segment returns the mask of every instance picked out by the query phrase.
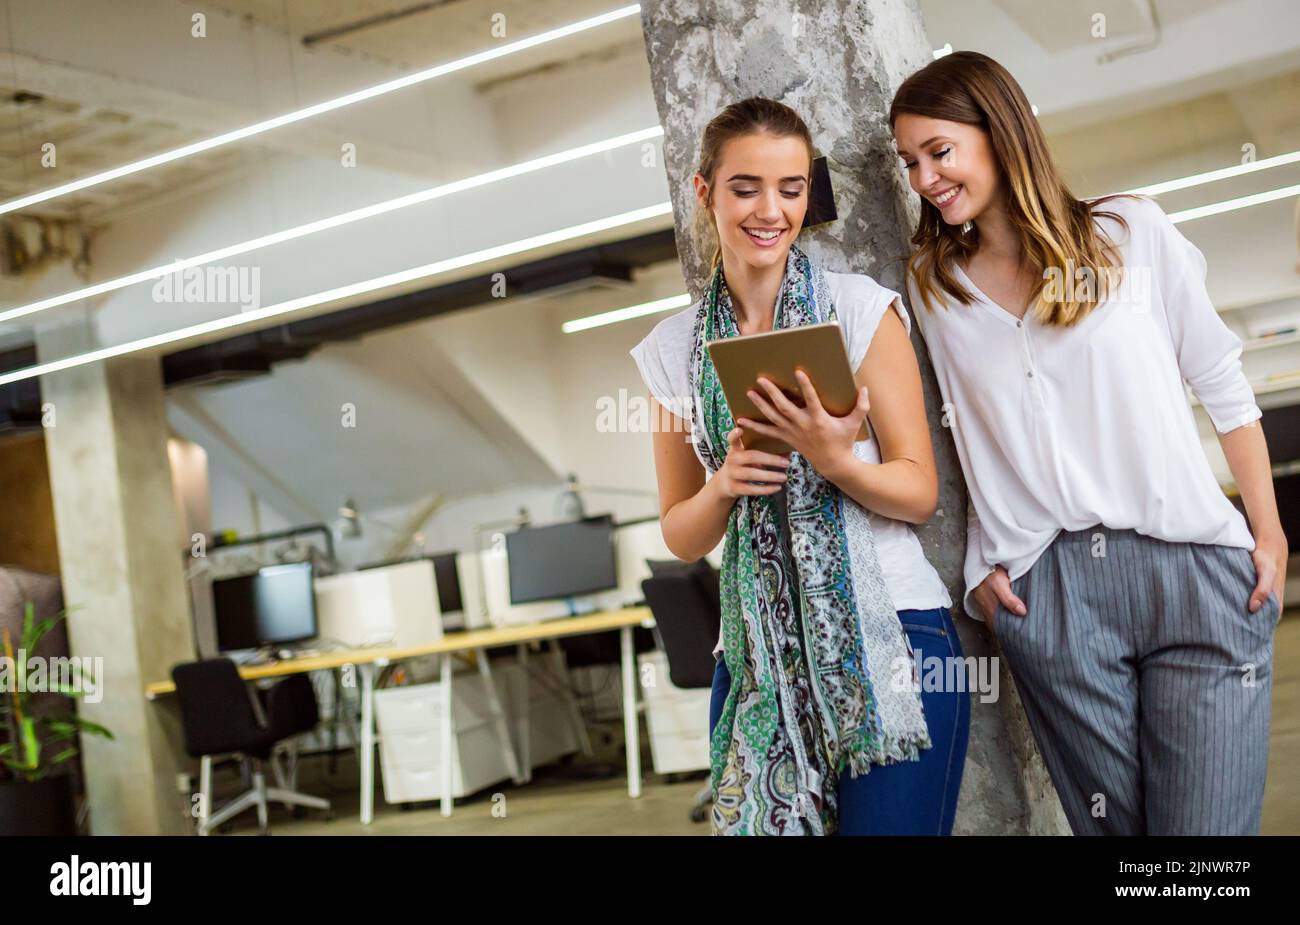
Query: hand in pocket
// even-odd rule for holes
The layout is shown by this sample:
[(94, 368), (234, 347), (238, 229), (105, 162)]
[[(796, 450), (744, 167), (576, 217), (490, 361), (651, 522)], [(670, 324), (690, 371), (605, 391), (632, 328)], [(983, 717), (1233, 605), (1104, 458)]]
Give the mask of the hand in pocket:
[(1251, 557), (1254, 566), (1256, 581), (1248, 600), (1248, 608), (1251, 613), (1256, 613), (1266, 605), (1271, 594), (1275, 597), (1280, 611), (1286, 577), (1286, 569), (1289, 551), (1284, 537), (1276, 540), (1259, 539)]
[(1027, 609), (1022, 601), (1014, 594), (1007, 571), (1001, 566), (997, 566), (972, 593), (972, 598), (986, 624), (991, 627), (999, 604), (1013, 614), (1023, 618), (1027, 613)]

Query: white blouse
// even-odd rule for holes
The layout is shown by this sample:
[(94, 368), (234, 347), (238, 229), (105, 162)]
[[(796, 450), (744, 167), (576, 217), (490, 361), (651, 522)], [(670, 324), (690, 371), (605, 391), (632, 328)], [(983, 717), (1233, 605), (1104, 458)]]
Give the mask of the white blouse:
[(1121, 287), (1074, 328), (1047, 327), (1028, 313), (1020, 320), (985, 296), (958, 266), (957, 275), (976, 298), (968, 307), (940, 292), (934, 311), (926, 309), (910, 279), (911, 301), (931, 356), (969, 491), (965, 610), (979, 620), (969, 594), (999, 564), (1015, 579), (1026, 573), (1059, 533), (1101, 524), (1114, 529), (1130, 529), (1161, 540), (1255, 548), (1247, 523), (1219, 488), (1201, 444), (1183, 381), (1189, 385), (1221, 434), (1250, 423), (1262, 416), (1240, 362), (1242, 344), (1217, 314), (1205, 288), (1206, 260), (1150, 199), (1117, 199), (1100, 206), (1125, 218), (1127, 233), (1112, 219), (1095, 215), (1097, 226), (1119, 245), (1125, 272)]
[[(882, 574), (896, 610), (945, 608), (953, 605), (945, 585), (927, 559), (916, 535), (907, 523), (867, 511), (867, 518), (873, 535)], [(693, 402), (689, 391), (688, 370), (692, 348), (693, 323), (700, 303), (664, 319), (630, 352), (649, 391), (664, 407), (686, 420)], [(893, 307), (910, 332), (910, 320), (899, 295), (864, 275), (827, 273), (828, 285), (853, 369), (858, 370), (885, 313)], [(882, 458), (874, 436), (853, 445), (854, 456), (868, 463), (879, 464)], [(698, 446), (694, 449), (703, 466)], [(846, 496), (846, 503), (857, 503)], [(720, 639), (716, 652), (722, 648)]]

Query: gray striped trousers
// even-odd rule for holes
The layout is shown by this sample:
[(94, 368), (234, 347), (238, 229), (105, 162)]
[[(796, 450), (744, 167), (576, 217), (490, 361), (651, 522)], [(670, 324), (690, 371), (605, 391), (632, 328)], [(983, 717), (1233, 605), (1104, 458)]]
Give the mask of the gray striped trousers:
[(1022, 698), (1029, 723), (1075, 834), (1258, 834), (1267, 767), (1273, 636), (1281, 611), (1275, 595), (1254, 615), (1246, 607), (1257, 578), (1250, 552), (1242, 548), (1162, 541), (1131, 531), (1101, 527), (1061, 533), (1030, 570), (1011, 585), (1028, 610), (1022, 619), (999, 606), (992, 623)]

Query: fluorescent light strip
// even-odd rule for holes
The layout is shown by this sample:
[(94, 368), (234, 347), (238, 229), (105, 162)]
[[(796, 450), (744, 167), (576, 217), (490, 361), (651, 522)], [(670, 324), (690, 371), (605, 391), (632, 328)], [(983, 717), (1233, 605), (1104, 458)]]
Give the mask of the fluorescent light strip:
[(1175, 224), (1185, 222), (1295, 196), (1300, 195), (1300, 184), (1192, 208), (1169, 214), (1170, 221)]
[(677, 295), (606, 312), (562, 323), (562, 332), (568, 334), (672, 309), (686, 307), (693, 302), (688, 292)]
[(241, 140), (278, 128), (361, 102), (604, 25), (640, 13), (639, 3), (620, 8), (486, 51), (429, 68), (358, 91), (155, 155), (33, 194), (0, 203), (0, 215), (24, 208)]
[(541, 157), (514, 165), (430, 188), (293, 227), (197, 255), (5, 310), (0, 310), (0, 323), (37, 313), (55, 307), (110, 292), (196, 266), (217, 261), (443, 197), (661, 136), (664, 129), (656, 126)]
[(32, 378), (167, 345), (218, 332), (242, 329), (276, 316), (418, 280), (436, 276), (477, 264), (673, 213), (670, 201), (649, 206), (504, 244), (293, 299), (250, 311), (227, 316), (128, 342), (0, 374), (0, 385)]
[(1192, 175), (1126, 191), (1131, 194), (1155, 195), (1196, 186), (1279, 166), (1300, 162), (1300, 150), (1256, 161)]

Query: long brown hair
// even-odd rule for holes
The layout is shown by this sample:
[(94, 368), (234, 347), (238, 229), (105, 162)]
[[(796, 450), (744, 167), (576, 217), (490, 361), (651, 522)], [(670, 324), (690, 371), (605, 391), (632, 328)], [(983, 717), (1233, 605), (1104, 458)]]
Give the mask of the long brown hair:
[[(991, 58), (977, 52), (959, 51), (935, 60), (906, 79), (895, 96), (888, 116), (892, 130), (899, 116), (909, 114), (978, 126), (988, 134), (1003, 184), (1011, 223), (1019, 230), (1023, 254), (1043, 278), (1030, 309), (1046, 325), (1072, 326), (1082, 320), (1105, 296), (1123, 264), (1116, 245), (1097, 230), (1092, 217), (1104, 214), (1126, 227), (1122, 216), (1095, 208), (1113, 197), (1084, 202), (1073, 196), (1056, 167), (1049, 146), (1022, 88), (1007, 70)], [(920, 222), (911, 240), (914, 248), (907, 267), (928, 310), (941, 289), (966, 306), (975, 299), (953, 273), (953, 262), (970, 258), (979, 248), (978, 229), (965, 232), (945, 222), (936, 206), (922, 196)], [(1082, 291), (1071, 285), (1060, 299), (1047, 283), (1053, 269), (1071, 281), (1079, 274), (1091, 277), (1092, 285)]]
[[(712, 215), (714, 181), (724, 145), (732, 139), (758, 133), (764, 133), (779, 137), (799, 137), (808, 146), (810, 166), (814, 155), (812, 136), (805, 122), (795, 110), (778, 101), (761, 97), (751, 97), (727, 106), (708, 123), (703, 134), (698, 171), (708, 185), (707, 208), (697, 211), (696, 222), (700, 228), (713, 236), (714, 250), (711, 265), (715, 269), (721, 261), (721, 249)], [(812, 173), (810, 168), (807, 187), (808, 199), (811, 203)]]

